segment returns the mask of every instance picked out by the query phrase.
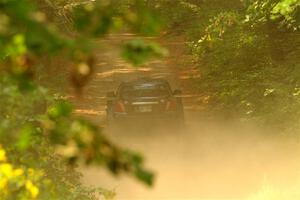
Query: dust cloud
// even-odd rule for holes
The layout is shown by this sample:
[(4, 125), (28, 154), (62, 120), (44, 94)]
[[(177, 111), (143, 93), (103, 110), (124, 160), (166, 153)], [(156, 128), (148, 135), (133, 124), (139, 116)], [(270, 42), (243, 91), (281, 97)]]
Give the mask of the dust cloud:
[(109, 137), (122, 146), (142, 152), (146, 159), (147, 166), (156, 172), (156, 180), (153, 188), (148, 188), (132, 178), (125, 176), (113, 177), (104, 170), (92, 167), (83, 170), (85, 184), (103, 187), (115, 191), (117, 195), (115, 199), (126, 200), (140, 200), (155, 199), (159, 200), (180, 199), (244, 199), (260, 191), (262, 187), (268, 186), (274, 188), (287, 189), (300, 187), (300, 157), (299, 140), (285, 136), (272, 133), (266, 133), (266, 130), (259, 130), (253, 126), (237, 123), (228, 123), (204, 120), (190, 113), (186, 113), (187, 122), (185, 129), (180, 131), (173, 130), (168, 127), (163, 127), (158, 129), (146, 130), (142, 128), (135, 130), (108, 130)]

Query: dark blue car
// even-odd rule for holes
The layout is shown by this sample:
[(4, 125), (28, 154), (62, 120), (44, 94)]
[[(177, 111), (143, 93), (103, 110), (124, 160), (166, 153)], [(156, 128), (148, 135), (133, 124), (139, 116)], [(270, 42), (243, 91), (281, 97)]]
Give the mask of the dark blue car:
[(182, 91), (176, 90), (172, 91), (170, 85), (166, 80), (160, 79), (153, 79), (145, 78), (143, 79), (139, 79), (132, 81), (121, 83), (116, 92), (110, 92), (106, 95), (108, 99), (107, 104), (107, 118), (108, 122), (113, 124), (118, 123), (137, 123), (141, 122), (144, 123), (159, 122), (162, 124), (170, 122), (174, 124), (183, 124), (184, 118), (183, 104), (180, 96)]

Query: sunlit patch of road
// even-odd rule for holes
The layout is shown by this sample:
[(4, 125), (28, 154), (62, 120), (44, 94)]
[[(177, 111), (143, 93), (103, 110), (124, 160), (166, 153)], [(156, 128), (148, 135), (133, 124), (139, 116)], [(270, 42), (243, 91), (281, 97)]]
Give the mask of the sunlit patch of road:
[(149, 68), (133, 68), (132, 66), (128, 69), (115, 69), (108, 71), (96, 73), (97, 78), (105, 78), (120, 74), (132, 73), (143, 72), (148, 72), (152, 70), (152, 69), (148, 67)]
[(90, 109), (89, 110), (85, 109), (76, 109), (75, 112), (75, 114), (86, 115), (96, 115), (101, 116), (99, 115), (104, 115), (105, 112), (103, 111), (94, 110)]

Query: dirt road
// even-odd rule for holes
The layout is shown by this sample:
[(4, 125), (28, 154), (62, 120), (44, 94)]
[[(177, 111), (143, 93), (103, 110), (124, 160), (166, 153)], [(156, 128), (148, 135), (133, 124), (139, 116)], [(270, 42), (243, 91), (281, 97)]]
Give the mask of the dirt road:
[(174, 89), (180, 88), (186, 96), (184, 97), (187, 126), (184, 131), (176, 133), (167, 130), (147, 131), (134, 132), (126, 130), (119, 132), (107, 132), (110, 138), (122, 146), (131, 148), (143, 153), (146, 159), (147, 166), (156, 172), (156, 182), (154, 188), (147, 188), (129, 176), (113, 177), (103, 169), (91, 167), (81, 169), (84, 175), (83, 182), (88, 185), (98, 186), (113, 190), (117, 193), (116, 200), (163, 200), (230, 199), (242, 199), (256, 193), (265, 185), (280, 189), (297, 187), (300, 182), (300, 174), (299, 141), (281, 136), (272, 137), (263, 130), (259, 130), (253, 126), (248, 126), (237, 124), (228, 124), (208, 121), (201, 117), (201, 113), (195, 109), (198, 95), (189, 87), (193, 78), (200, 74), (187, 62), (183, 53), (183, 44), (178, 40), (167, 41), (166, 45), (170, 48), (170, 57), (165, 59), (152, 62), (140, 68), (134, 68), (119, 59), (118, 52), (116, 46), (132, 36), (123, 34), (121, 41), (119, 36), (111, 36), (105, 41), (100, 41), (97, 69), (94, 78), (86, 88), (84, 97), (79, 100), (74, 100), (78, 114), (87, 116), (97, 123), (104, 124), (105, 94), (109, 91), (114, 91), (121, 81), (145, 76), (160, 77), (169, 80)]

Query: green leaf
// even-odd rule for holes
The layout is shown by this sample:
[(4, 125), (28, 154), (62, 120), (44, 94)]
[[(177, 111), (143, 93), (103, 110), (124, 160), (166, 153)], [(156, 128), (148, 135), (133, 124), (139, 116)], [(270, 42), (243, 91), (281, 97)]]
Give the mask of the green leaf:
[(21, 150), (26, 150), (29, 146), (30, 145), (32, 140), (32, 136), (36, 133), (36, 130), (34, 126), (28, 124), (24, 126), (20, 131), (18, 140), (17, 144), (17, 148)]
[(70, 103), (63, 101), (61, 101), (57, 103), (49, 108), (47, 112), (48, 116), (52, 119), (54, 119), (62, 117), (67, 117), (71, 114), (73, 109)]
[(27, 48), (25, 43), (25, 39), (24, 35), (20, 34), (16, 34), (12, 39), (11, 43), (7, 46), (6, 51), (6, 55), (11, 56), (16, 56), (24, 54), (27, 52)]
[(144, 170), (140, 168), (138, 168), (135, 173), (135, 175), (138, 179), (142, 181), (149, 186), (152, 186), (154, 182), (154, 173)]
[(148, 43), (143, 40), (139, 39), (135, 39), (130, 41), (125, 44), (123, 48), (122, 55), (124, 59), (130, 62), (134, 65), (140, 65), (154, 58), (165, 56), (168, 54), (168, 51), (157, 44), (152, 42), (148, 42)]

